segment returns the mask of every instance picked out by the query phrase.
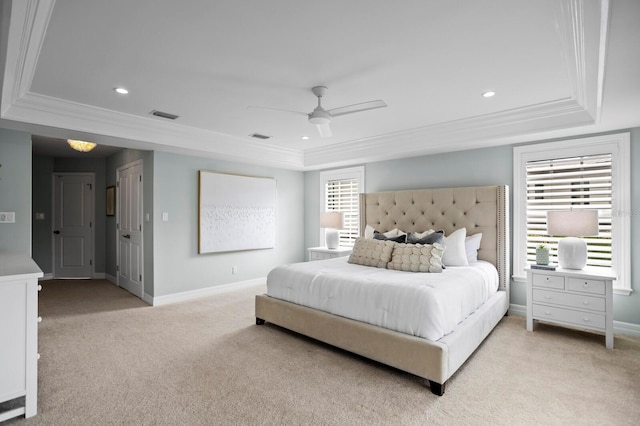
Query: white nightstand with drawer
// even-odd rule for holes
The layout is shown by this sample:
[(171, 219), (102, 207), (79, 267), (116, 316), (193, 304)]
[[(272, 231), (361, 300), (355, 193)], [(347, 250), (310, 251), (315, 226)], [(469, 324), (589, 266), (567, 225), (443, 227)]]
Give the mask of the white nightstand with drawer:
[(348, 256), (352, 253), (352, 248), (348, 247), (339, 247), (336, 249), (329, 249), (325, 247), (314, 247), (308, 249), (308, 260), (310, 261), (321, 260), (339, 257)]
[(617, 276), (610, 269), (588, 268), (581, 270), (558, 269), (554, 271), (527, 268), (527, 331), (533, 331), (534, 320), (573, 327), (604, 332), (606, 347), (613, 348), (613, 306), (612, 285)]

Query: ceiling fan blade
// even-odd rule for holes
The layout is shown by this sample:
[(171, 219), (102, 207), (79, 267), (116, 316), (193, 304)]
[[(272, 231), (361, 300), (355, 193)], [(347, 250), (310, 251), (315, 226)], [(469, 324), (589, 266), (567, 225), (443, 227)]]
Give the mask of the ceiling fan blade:
[(248, 106), (247, 109), (261, 109), (274, 111), (283, 112), (299, 115), (308, 116), (308, 113), (283, 109), (277, 108), (258, 106)]
[(325, 123), (327, 124), (320, 124), (316, 125), (316, 127), (321, 137), (324, 138), (331, 137), (332, 135), (331, 129), (329, 123)]
[(387, 105), (384, 101), (380, 100), (373, 100), (375, 101), (370, 101), (347, 106), (340, 107), (332, 109), (325, 111), (333, 117), (353, 113), (374, 109), (379, 108), (387, 107)]

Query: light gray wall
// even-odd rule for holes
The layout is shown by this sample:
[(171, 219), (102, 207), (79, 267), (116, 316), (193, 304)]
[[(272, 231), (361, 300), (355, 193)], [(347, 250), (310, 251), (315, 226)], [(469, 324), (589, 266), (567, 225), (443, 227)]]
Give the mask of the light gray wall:
[[(276, 265), (304, 260), (304, 241), (302, 237), (304, 230), (304, 173), (214, 160), (156, 152), (154, 159), (154, 216), (154, 296), (161, 296), (263, 277)], [(205, 170), (243, 175), (275, 178), (277, 183), (277, 222), (276, 247), (271, 249), (203, 254), (198, 254), (198, 170)], [(162, 213), (168, 213), (169, 221), (162, 221)], [(232, 274), (232, 266), (238, 266), (238, 274)]]
[[(32, 252), (32, 257), (40, 267), (45, 274), (52, 273), (53, 269), (52, 258), (52, 212), (52, 194), (53, 190), (52, 183), (52, 176), (54, 168), (54, 161), (53, 157), (34, 156), (32, 160), (33, 182), (32, 201), (33, 207)], [(35, 220), (35, 213), (44, 213), (44, 220)]]
[[(377, 162), (365, 164), (365, 192), (425, 188), (490, 185), (506, 184), (513, 188), (513, 146), (494, 147), (403, 159)], [(640, 249), (640, 128), (633, 128), (631, 132), (631, 228), (632, 288), (636, 289), (630, 296), (614, 295), (614, 320), (640, 325), (640, 262), (634, 261)], [(319, 246), (319, 235), (320, 187), (319, 171), (305, 172), (305, 247)], [(518, 305), (526, 305), (525, 283), (513, 282), (511, 288), (511, 303)], [(619, 130), (611, 133), (625, 132), (629, 130)], [(513, 212), (513, 201), (509, 204)]]
[(32, 204), (31, 200), (32, 186), (31, 164), (32, 146), (30, 135), (26, 133), (4, 129), (0, 129), (0, 212), (15, 212), (15, 223), (0, 223), (0, 250), (16, 252), (31, 256), (31, 250)]

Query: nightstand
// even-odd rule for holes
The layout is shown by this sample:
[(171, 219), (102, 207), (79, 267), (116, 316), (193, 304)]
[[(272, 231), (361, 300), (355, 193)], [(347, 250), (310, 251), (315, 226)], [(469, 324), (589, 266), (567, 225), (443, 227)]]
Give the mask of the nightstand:
[(308, 249), (308, 260), (311, 261), (327, 259), (346, 256), (348, 256), (352, 253), (352, 248), (348, 247), (339, 247), (336, 249), (329, 249), (325, 247), (314, 247)]
[(580, 270), (558, 269), (554, 271), (527, 268), (527, 323), (526, 327), (528, 331), (533, 331), (534, 320), (577, 328), (604, 332), (606, 347), (613, 348), (613, 305), (612, 288), (616, 275), (611, 270), (602, 268), (587, 268)]

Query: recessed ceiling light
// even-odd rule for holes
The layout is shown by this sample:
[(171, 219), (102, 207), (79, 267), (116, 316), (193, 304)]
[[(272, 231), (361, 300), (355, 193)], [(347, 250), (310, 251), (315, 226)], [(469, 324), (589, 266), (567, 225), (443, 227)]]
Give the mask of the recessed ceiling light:
[(125, 88), (121, 87), (117, 87), (113, 89), (113, 90), (119, 94), (120, 94), (124, 95), (129, 93), (129, 91)]
[(302, 136), (301, 139), (304, 140), (308, 140), (309, 138), (309, 136)]
[(496, 93), (493, 91), (487, 91), (482, 94), (483, 97), (488, 98), (493, 97)]

